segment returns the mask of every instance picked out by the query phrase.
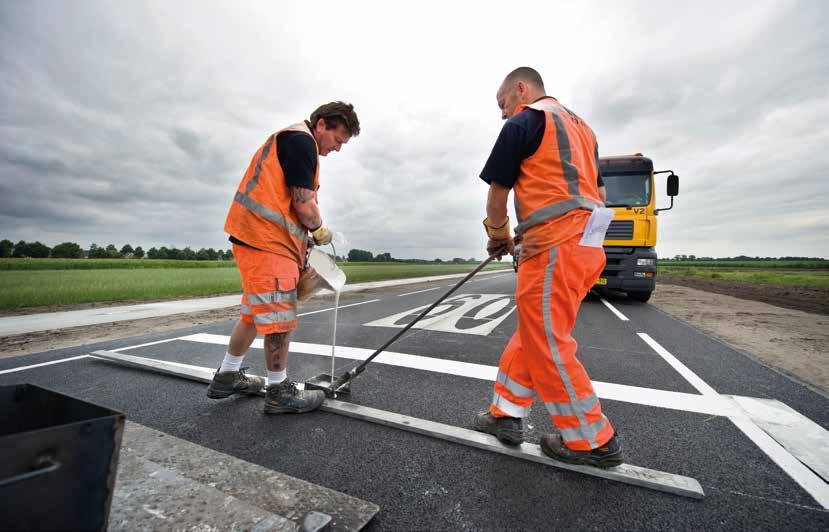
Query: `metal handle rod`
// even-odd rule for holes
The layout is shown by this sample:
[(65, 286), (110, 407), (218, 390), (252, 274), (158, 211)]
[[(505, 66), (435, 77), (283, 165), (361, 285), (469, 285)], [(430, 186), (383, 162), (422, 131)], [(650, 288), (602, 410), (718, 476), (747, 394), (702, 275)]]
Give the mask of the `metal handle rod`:
[(431, 305), (423, 311), (411, 322), (379, 348), (370, 356), (359, 365), (339, 378), (332, 387), (332, 389), (338, 388), (348, 380), (361, 373), (364, 369), (373, 359), (387, 348), (398, 339), (413, 326), (448, 297), (451, 295), (472, 277), (491, 262), (495, 257), (495, 255), (489, 257), (480, 264), (447, 292)]
[(37, 462), (37, 469), (28, 472), (4, 479), (0, 480), (0, 487), (4, 487), (15, 483), (33, 478), (53, 472), (61, 467), (61, 463), (54, 460), (48, 457), (40, 457)]

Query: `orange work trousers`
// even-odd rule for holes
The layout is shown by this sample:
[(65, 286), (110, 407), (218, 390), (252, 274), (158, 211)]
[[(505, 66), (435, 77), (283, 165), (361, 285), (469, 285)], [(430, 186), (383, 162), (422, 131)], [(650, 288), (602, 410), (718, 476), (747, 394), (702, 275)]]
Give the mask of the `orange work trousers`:
[(523, 261), (519, 266), (516, 293), (519, 326), (501, 356), (490, 412), (497, 417), (526, 417), (537, 394), (544, 403), (565, 444), (573, 450), (584, 451), (602, 446), (614, 435), (614, 429), (604, 415), (588, 374), (576, 356), (578, 344), (571, 334), (581, 302), (601, 274), (606, 261), (603, 248), (579, 246), (580, 234), (557, 246)]
[(245, 246), (233, 244), (233, 252), (242, 281), (243, 291), (241, 306), (241, 321), (255, 325), (257, 333), (262, 335), (294, 331), (297, 327), (296, 313), (297, 301), (297, 292), (296, 288), (299, 276), (299, 267), (293, 259)]

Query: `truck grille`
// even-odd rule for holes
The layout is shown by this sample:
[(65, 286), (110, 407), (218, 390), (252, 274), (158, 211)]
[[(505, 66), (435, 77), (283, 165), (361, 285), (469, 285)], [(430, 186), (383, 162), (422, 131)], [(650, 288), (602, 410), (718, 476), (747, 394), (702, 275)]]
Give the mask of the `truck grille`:
[(633, 220), (622, 220), (620, 221), (613, 221), (611, 222), (606, 234), (605, 239), (614, 240), (628, 240), (633, 238)]

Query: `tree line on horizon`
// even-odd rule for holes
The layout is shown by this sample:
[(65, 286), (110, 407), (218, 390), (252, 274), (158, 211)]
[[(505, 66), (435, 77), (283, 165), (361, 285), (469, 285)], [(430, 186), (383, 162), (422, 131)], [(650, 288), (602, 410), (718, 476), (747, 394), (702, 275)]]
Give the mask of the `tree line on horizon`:
[[(119, 249), (113, 244), (102, 246), (92, 243), (87, 251), (75, 242), (66, 242), (50, 247), (38, 241), (34, 242), (19, 241), (15, 244), (9, 239), (0, 240), (0, 258), (27, 258), (96, 259), (145, 259), (188, 260), (233, 260), (232, 250), (216, 250), (212, 248), (203, 248), (195, 251), (188, 247), (181, 249), (174, 247), (153, 247), (146, 251), (140, 245), (134, 248), (129, 244), (125, 244)], [(370, 251), (358, 249), (351, 249), (346, 257), (337, 257), (338, 261), (361, 262), (395, 262), (419, 264), (438, 263), (463, 264), (480, 262), (475, 258), (466, 259), (458, 257), (448, 260), (437, 258), (432, 260), (422, 259), (402, 259), (392, 257), (391, 253), (386, 252), (375, 255)]]
[[(113, 244), (102, 246), (92, 243), (87, 251), (75, 242), (66, 242), (50, 247), (38, 241), (29, 243), (22, 240), (16, 243), (4, 238), (0, 243), (0, 258), (53, 258), (76, 259), (88, 258), (101, 259), (155, 259), (178, 260), (233, 260), (232, 250), (216, 250), (212, 248), (201, 248), (197, 252), (188, 247), (181, 249), (174, 247), (153, 247), (146, 251), (140, 245), (134, 248), (129, 244), (125, 244), (119, 249)], [(386, 252), (375, 255), (370, 251), (358, 249), (351, 249), (346, 257), (337, 257), (338, 261), (361, 262), (394, 262), (420, 264), (437, 263), (461, 264), (476, 263), (480, 260), (472, 257), (467, 259), (457, 257), (450, 260), (434, 259), (408, 259), (394, 258), (390, 253)], [(663, 258), (659, 260), (669, 262), (708, 261), (826, 261), (820, 257), (801, 257), (797, 256), (767, 257), (739, 255), (734, 257), (725, 257), (717, 258), (692, 255), (678, 254), (671, 258)]]
[(31, 243), (22, 240), (15, 244), (8, 239), (0, 240), (0, 258), (47, 258), (80, 259), (86, 258), (95, 259), (144, 259), (191, 260), (233, 260), (233, 254), (231, 250), (216, 250), (212, 248), (203, 248), (195, 251), (188, 247), (181, 249), (163, 246), (159, 248), (153, 247), (146, 251), (140, 246), (133, 248), (130, 244), (126, 244), (119, 249), (113, 244), (102, 246), (92, 243), (87, 251), (78, 244), (73, 242), (66, 242), (50, 247), (38, 241)]

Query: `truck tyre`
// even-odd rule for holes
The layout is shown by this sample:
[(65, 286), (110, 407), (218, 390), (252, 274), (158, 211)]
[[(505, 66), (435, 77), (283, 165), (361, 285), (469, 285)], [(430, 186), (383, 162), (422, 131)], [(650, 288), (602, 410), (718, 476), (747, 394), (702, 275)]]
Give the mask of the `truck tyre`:
[(652, 292), (650, 291), (628, 291), (627, 293), (628, 297), (636, 301), (642, 302), (646, 302), (650, 299)]

